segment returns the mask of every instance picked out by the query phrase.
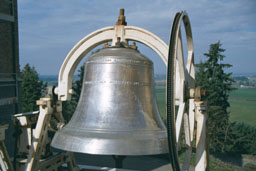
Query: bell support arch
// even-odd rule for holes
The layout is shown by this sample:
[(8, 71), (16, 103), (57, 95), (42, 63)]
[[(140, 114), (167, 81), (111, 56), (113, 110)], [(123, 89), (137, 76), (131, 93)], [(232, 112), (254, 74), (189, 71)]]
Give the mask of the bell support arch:
[(58, 87), (55, 93), (58, 94), (58, 99), (62, 101), (66, 101), (71, 99), (72, 89), (72, 78), (76, 68), (85, 55), (89, 53), (92, 49), (101, 44), (108, 42), (113, 41), (113, 45), (116, 41), (117, 37), (121, 37), (121, 41), (128, 41), (130, 40), (139, 42), (147, 46), (153, 50), (159, 55), (167, 66), (168, 46), (164, 41), (154, 34), (144, 29), (132, 26), (117, 25), (114, 27), (106, 27), (98, 30), (86, 36), (77, 43), (68, 54), (65, 59), (61, 67), (59, 74), (58, 83)]

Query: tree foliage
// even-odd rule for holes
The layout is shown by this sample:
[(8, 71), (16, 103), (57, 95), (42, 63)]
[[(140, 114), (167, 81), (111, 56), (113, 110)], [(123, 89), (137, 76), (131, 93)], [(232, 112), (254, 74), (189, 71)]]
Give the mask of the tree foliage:
[(231, 123), (228, 129), (228, 136), (227, 134), (228, 140), (225, 145), (226, 148), (225, 148), (227, 152), (242, 154), (249, 154), (256, 155), (256, 127), (254, 126), (247, 125), (243, 123), (238, 123), (234, 122), (236, 123)]
[(47, 84), (45, 84), (41, 81), (39, 81), (39, 77), (37, 72), (34, 67), (30, 67), (30, 65), (28, 64), (26, 64), (23, 69), (21, 73), (22, 85), (22, 112), (28, 112), (38, 110), (38, 106), (36, 104), (36, 100), (39, 100), (42, 95), (44, 89), (46, 88)]
[(203, 55), (208, 59), (204, 62), (201, 61), (197, 66), (198, 71), (196, 74), (196, 84), (208, 92), (207, 100), (209, 108), (208, 111), (208, 131), (210, 139), (210, 150), (217, 152), (225, 152), (225, 143), (227, 140), (227, 130), (229, 123), (229, 114), (226, 109), (230, 106), (228, 101), (229, 93), (232, 89), (231, 85), (234, 81), (231, 77), (231, 73), (225, 73), (225, 69), (229, 68), (233, 65), (222, 63), (225, 57), (222, 53), (226, 50), (221, 48), (221, 44), (222, 43), (218, 42), (210, 45), (209, 52)]
[(78, 103), (81, 92), (81, 91), (83, 84), (84, 69), (84, 65), (82, 65), (78, 71), (78, 75), (79, 79), (74, 82), (74, 90), (75, 92), (73, 96), (74, 100)]

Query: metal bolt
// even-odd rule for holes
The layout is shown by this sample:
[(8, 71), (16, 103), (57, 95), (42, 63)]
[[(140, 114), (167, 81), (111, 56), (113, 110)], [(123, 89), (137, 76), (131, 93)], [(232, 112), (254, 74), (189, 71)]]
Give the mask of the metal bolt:
[(124, 8), (121, 8), (120, 11), (120, 16), (123, 15), (124, 17)]
[(74, 90), (73, 89), (69, 89), (68, 92), (70, 94), (74, 94)]
[(196, 101), (200, 101), (206, 97), (207, 96), (207, 92), (206, 91), (201, 89), (200, 87), (196, 87), (195, 90), (195, 99)]
[(116, 23), (116, 25), (127, 25), (127, 23), (125, 19), (124, 13), (124, 9), (122, 8), (121, 7), (120, 12), (118, 19)]
[(121, 38), (119, 37), (117, 37), (117, 41), (115, 45), (118, 46), (122, 45), (121, 44)]
[(137, 50), (137, 47), (135, 42), (133, 42), (133, 43), (130, 47), (133, 49)]
[(105, 43), (104, 46), (104, 48), (109, 47), (108, 43)]

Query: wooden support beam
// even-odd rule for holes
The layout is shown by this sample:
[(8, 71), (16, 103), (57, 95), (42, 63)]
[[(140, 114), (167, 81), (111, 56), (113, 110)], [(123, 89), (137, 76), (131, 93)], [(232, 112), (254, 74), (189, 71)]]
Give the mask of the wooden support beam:
[(206, 125), (208, 117), (207, 112), (207, 105), (202, 101), (198, 101), (200, 102), (195, 102), (196, 107), (196, 113), (195, 111), (197, 125), (196, 142), (196, 162), (195, 171), (199, 171), (206, 170), (206, 169), (208, 166), (208, 162), (207, 153), (208, 153), (206, 141), (207, 132), (206, 131)]

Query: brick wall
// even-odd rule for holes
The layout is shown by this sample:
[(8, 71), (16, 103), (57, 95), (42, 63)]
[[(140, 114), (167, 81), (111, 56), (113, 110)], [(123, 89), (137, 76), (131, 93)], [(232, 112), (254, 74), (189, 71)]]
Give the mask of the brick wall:
[[(13, 0), (13, 9), (12, 7), (12, 3), (10, 3), (6, 0), (0, 0), (0, 14), (4, 15), (13, 16), (14, 16), (14, 22), (11, 22), (7, 20), (0, 19), (0, 61), (1, 65), (0, 69), (0, 73), (16, 73), (19, 72), (19, 68), (18, 43), (18, 27), (17, 6), (17, 0)], [(0, 78), (6, 77), (5, 75), (1, 74), (0, 74)]]
[[(0, 124), (9, 124), (9, 128), (6, 132), (6, 136), (5, 143), (10, 156), (13, 156), (14, 148), (14, 140), (13, 136), (14, 130), (11, 118), (13, 114), (20, 113), (20, 102), (21, 97), (20, 88), (20, 82), (18, 77), (19, 71), (19, 62), (18, 29), (17, 1), (18, 0), (0, 0)], [(9, 99), (15, 99), (10, 101)]]

